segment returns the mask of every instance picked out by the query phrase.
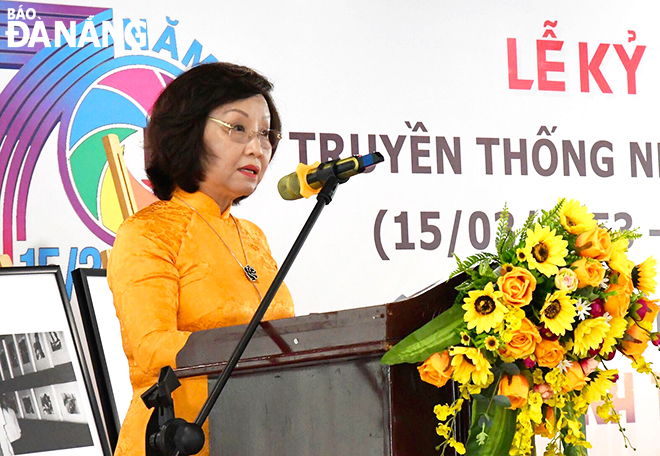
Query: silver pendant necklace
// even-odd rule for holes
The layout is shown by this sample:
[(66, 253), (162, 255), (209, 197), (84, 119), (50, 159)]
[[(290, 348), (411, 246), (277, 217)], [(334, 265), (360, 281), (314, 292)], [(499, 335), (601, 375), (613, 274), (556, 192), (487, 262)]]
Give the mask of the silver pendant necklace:
[(230, 213), (230, 216), (237, 230), (241, 246), (245, 260), (245, 265), (243, 265), (217, 231), (210, 223), (196, 208), (189, 204), (178, 196), (172, 195), (196, 213), (209, 227), (215, 234), (242, 269), (247, 279), (251, 282), (260, 298), (261, 300), (261, 294), (256, 286), (254, 282), (258, 280), (258, 275), (255, 268), (248, 264), (247, 254), (243, 244), (241, 232), (236, 219)]

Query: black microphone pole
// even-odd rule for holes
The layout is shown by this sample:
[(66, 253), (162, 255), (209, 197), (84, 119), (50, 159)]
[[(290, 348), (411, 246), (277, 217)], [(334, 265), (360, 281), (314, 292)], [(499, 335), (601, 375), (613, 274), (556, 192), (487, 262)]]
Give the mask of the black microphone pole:
[(317, 197), (317, 201), (311, 213), (269, 288), (261, 303), (245, 331), (222, 373), (194, 422), (201, 427), (207, 418), (212, 408), (217, 401), (224, 387), (269, 307), (285, 277), (296, 258), (313, 227), (325, 206), (331, 202), (338, 184), (343, 183), (335, 176), (327, 181)]
[(172, 408), (172, 401), (164, 397), (179, 385), (173, 385), (178, 380), (172, 380), (173, 374), (171, 367), (167, 366), (163, 368), (159, 379), (163, 384), (158, 383), (150, 388), (142, 397), (148, 408), (155, 408), (152, 418), (153, 422), (159, 415), (158, 430), (154, 427), (147, 430), (146, 440), (147, 456), (153, 455), (180, 456), (196, 454), (202, 449), (204, 442), (203, 425), (223, 390), (228, 380), (269, 307), (278, 290), (317, 220), (324, 207), (331, 202), (338, 185), (349, 180), (337, 178), (336, 174), (328, 179), (317, 196), (317, 202), (286, 258), (282, 264), (249, 324), (194, 422), (188, 423), (181, 419), (173, 419), (173, 412), (159, 410), (159, 403)]

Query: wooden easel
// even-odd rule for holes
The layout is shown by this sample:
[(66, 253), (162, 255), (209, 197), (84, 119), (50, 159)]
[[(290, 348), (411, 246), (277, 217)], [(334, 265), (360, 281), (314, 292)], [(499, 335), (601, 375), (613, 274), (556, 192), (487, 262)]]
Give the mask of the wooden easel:
[[(102, 138), (102, 140), (113, 182), (116, 190), (123, 219), (125, 220), (132, 215), (138, 210), (133, 191), (130, 182), (130, 176), (124, 160), (123, 149), (116, 134), (110, 134)], [(102, 267), (106, 269), (111, 250), (110, 248), (101, 252)]]

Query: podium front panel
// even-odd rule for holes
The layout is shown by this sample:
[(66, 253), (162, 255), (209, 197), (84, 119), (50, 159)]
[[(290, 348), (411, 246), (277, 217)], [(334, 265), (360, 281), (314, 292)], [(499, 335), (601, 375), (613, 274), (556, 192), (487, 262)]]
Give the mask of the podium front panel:
[[(255, 372), (231, 377), (209, 417), (209, 427), (211, 456), (229, 455), (236, 456), (266, 454), (270, 456), (317, 456), (321, 455), (348, 456), (362, 455), (377, 456), (432, 455), (440, 440), (434, 430), (435, 420), (432, 414), (433, 404), (450, 402), (451, 389), (439, 389), (421, 382), (413, 366), (395, 366), (391, 368), (380, 364), (379, 356), (290, 368)], [(398, 430), (401, 435), (396, 440), (391, 437)], [(215, 380), (210, 378), (209, 390), (214, 386)]]

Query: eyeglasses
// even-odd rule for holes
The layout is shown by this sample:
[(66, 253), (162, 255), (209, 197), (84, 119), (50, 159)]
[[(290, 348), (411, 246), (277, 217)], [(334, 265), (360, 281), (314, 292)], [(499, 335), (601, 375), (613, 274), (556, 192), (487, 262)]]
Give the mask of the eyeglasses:
[(276, 148), (278, 143), (282, 137), (281, 133), (277, 130), (269, 129), (258, 131), (247, 131), (243, 125), (239, 124), (233, 125), (216, 118), (208, 116), (209, 119), (227, 128), (229, 137), (235, 142), (243, 144), (247, 144), (257, 135), (262, 149), (271, 150)]

